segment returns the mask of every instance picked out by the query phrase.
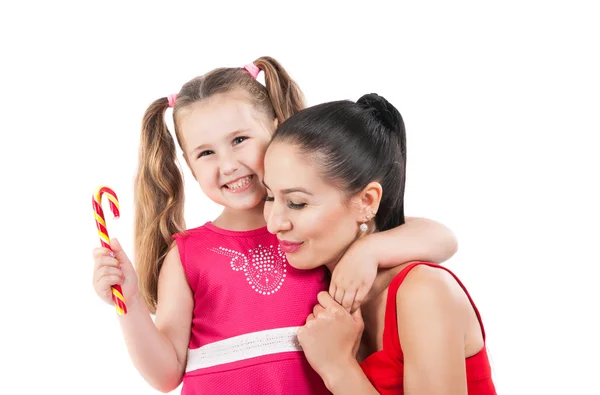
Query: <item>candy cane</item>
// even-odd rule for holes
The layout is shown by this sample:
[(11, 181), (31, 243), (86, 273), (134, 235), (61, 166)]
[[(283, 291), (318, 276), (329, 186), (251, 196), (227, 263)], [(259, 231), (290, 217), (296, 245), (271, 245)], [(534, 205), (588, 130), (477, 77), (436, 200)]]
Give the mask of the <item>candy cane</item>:
[[(110, 244), (110, 240), (107, 229), (104, 214), (102, 207), (102, 196), (105, 195), (109, 200), (110, 208), (113, 214), (114, 218), (119, 218), (119, 205), (117, 197), (113, 190), (105, 186), (100, 186), (94, 194), (92, 202), (93, 204), (95, 220), (98, 229), (98, 233), (102, 246), (111, 250)], [(111, 286), (113, 299), (117, 312), (121, 315), (125, 315), (127, 311), (121, 287), (119, 284)]]

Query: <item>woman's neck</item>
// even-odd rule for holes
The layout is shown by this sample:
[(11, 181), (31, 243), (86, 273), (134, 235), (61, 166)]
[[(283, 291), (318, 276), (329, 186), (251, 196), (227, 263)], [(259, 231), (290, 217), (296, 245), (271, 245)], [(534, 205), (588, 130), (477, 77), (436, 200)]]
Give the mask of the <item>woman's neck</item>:
[(361, 306), (361, 311), (364, 322), (364, 329), (357, 358), (363, 359), (375, 352), (379, 351), (383, 349), (383, 332), (385, 324), (385, 316), (387, 296), (387, 288), (377, 295), (373, 295), (370, 300)]
[(212, 223), (214, 225), (220, 228), (228, 230), (239, 231), (254, 230), (266, 226), (266, 222), (264, 218), (263, 209), (263, 205), (261, 204), (254, 208), (247, 210), (237, 210), (226, 208), (223, 211)]

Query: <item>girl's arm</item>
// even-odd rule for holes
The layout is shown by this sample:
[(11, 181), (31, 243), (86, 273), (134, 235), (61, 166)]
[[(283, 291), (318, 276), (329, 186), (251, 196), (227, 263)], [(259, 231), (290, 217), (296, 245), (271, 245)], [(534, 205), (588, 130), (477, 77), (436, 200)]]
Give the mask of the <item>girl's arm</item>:
[(374, 233), (364, 238), (371, 248), (376, 254), (379, 268), (390, 268), (405, 263), (418, 260), (436, 263), (441, 263), (447, 261), (457, 252), (458, 242), (453, 232), (446, 226), (436, 221), (425, 218), (405, 217), (405, 224), (383, 232)]
[[(185, 371), (193, 310), (193, 296), (188, 284), (181, 264), (177, 247), (173, 247), (168, 253), (161, 268), (158, 280), (158, 301), (154, 323), (146, 306), (139, 293), (135, 293), (132, 298), (125, 299), (128, 310), (127, 314), (119, 317), (121, 327), (130, 356), (136, 368), (147, 382), (156, 389), (162, 392), (169, 392), (177, 388), (181, 382)], [(117, 251), (113, 248), (116, 256), (122, 266), (132, 264), (123, 251)]]
[[(391, 269), (412, 261), (425, 261), (439, 263), (446, 261), (456, 253), (458, 244), (454, 233), (447, 227), (440, 223), (430, 219), (406, 217), (405, 224), (389, 230), (368, 235), (354, 242), (340, 260), (333, 272), (330, 287), (330, 295), (347, 310), (354, 311), (363, 303), (372, 287), (379, 269)], [(391, 280), (398, 271), (394, 269), (380, 279), (388, 279), (384, 285), (379, 284), (377, 288), (386, 288)], [(377, 294), (382, 289), (377, 289)]]
[(404, 392), (409, 395), (467, 395), (465, 356), (465, 345), (466, 321), (464, 317), (465, 303), (470, 303), (452, 276), (445, 271), (423, 265), (419, 265), (411, 270), (398, 290), (396, 297), (397, 321), (398, 332), (404, 356)]

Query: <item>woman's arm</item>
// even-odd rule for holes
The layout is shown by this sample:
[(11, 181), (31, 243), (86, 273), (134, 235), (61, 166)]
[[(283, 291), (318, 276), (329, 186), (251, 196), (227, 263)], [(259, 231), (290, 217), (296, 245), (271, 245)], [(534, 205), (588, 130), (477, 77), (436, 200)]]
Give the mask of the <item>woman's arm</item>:
[(364, 374), (355, 358), (359, 345), (364, 326), (360, 310), (351, 314), (345, 310), (326, 292), (319, 292), (318, 297), (319, 303), (313, 309), (313, 313), (308, 316), (305, 325), (298, 329), (298, 340), (302, 347), (308, 361), (314, 370), (319, 374), (330, 391), (335, 395), (348, 395), (352, 394), (369, 395), (378, 393)]
[(331, 372), (331, 375), (324, 379), (327, 387), (332, 393), (334, 395), (379, 395), (379, 393), (373, 386), (364, 373), (357, 361), (353, 360), (344, 366), (340, 366), (338, 372)]
[(396, 299), (398, 332), (404, 356), (404, 389), (406, 395), (467, 395), (465, 356), (465, 345), (466, 323), (463, 315), (465, 295), (453, 277), (445, 271), (423, 265), (419, 265), (411, 270), (397, 292)]

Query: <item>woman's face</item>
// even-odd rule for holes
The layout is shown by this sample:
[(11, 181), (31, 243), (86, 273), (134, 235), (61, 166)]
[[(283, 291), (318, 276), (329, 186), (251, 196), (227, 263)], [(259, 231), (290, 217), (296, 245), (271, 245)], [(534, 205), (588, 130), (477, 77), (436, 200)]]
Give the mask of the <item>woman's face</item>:
[(309, 269), (327, 264), (331, 271), (345, 251), (358, 236), (360, 222), (360, 212), (356, 205), (348, 201), (344, 193), (332, 182), (322, 178), (317, 164), (291, 144), (283, 142), (274, 142), (267, 150), (264, 163), (264, 183), (267, 190), (267, 195), (264, 212), (269, 232), (277, 235), (280, 242), (280, 246), (290, 264), (297, 269)]

